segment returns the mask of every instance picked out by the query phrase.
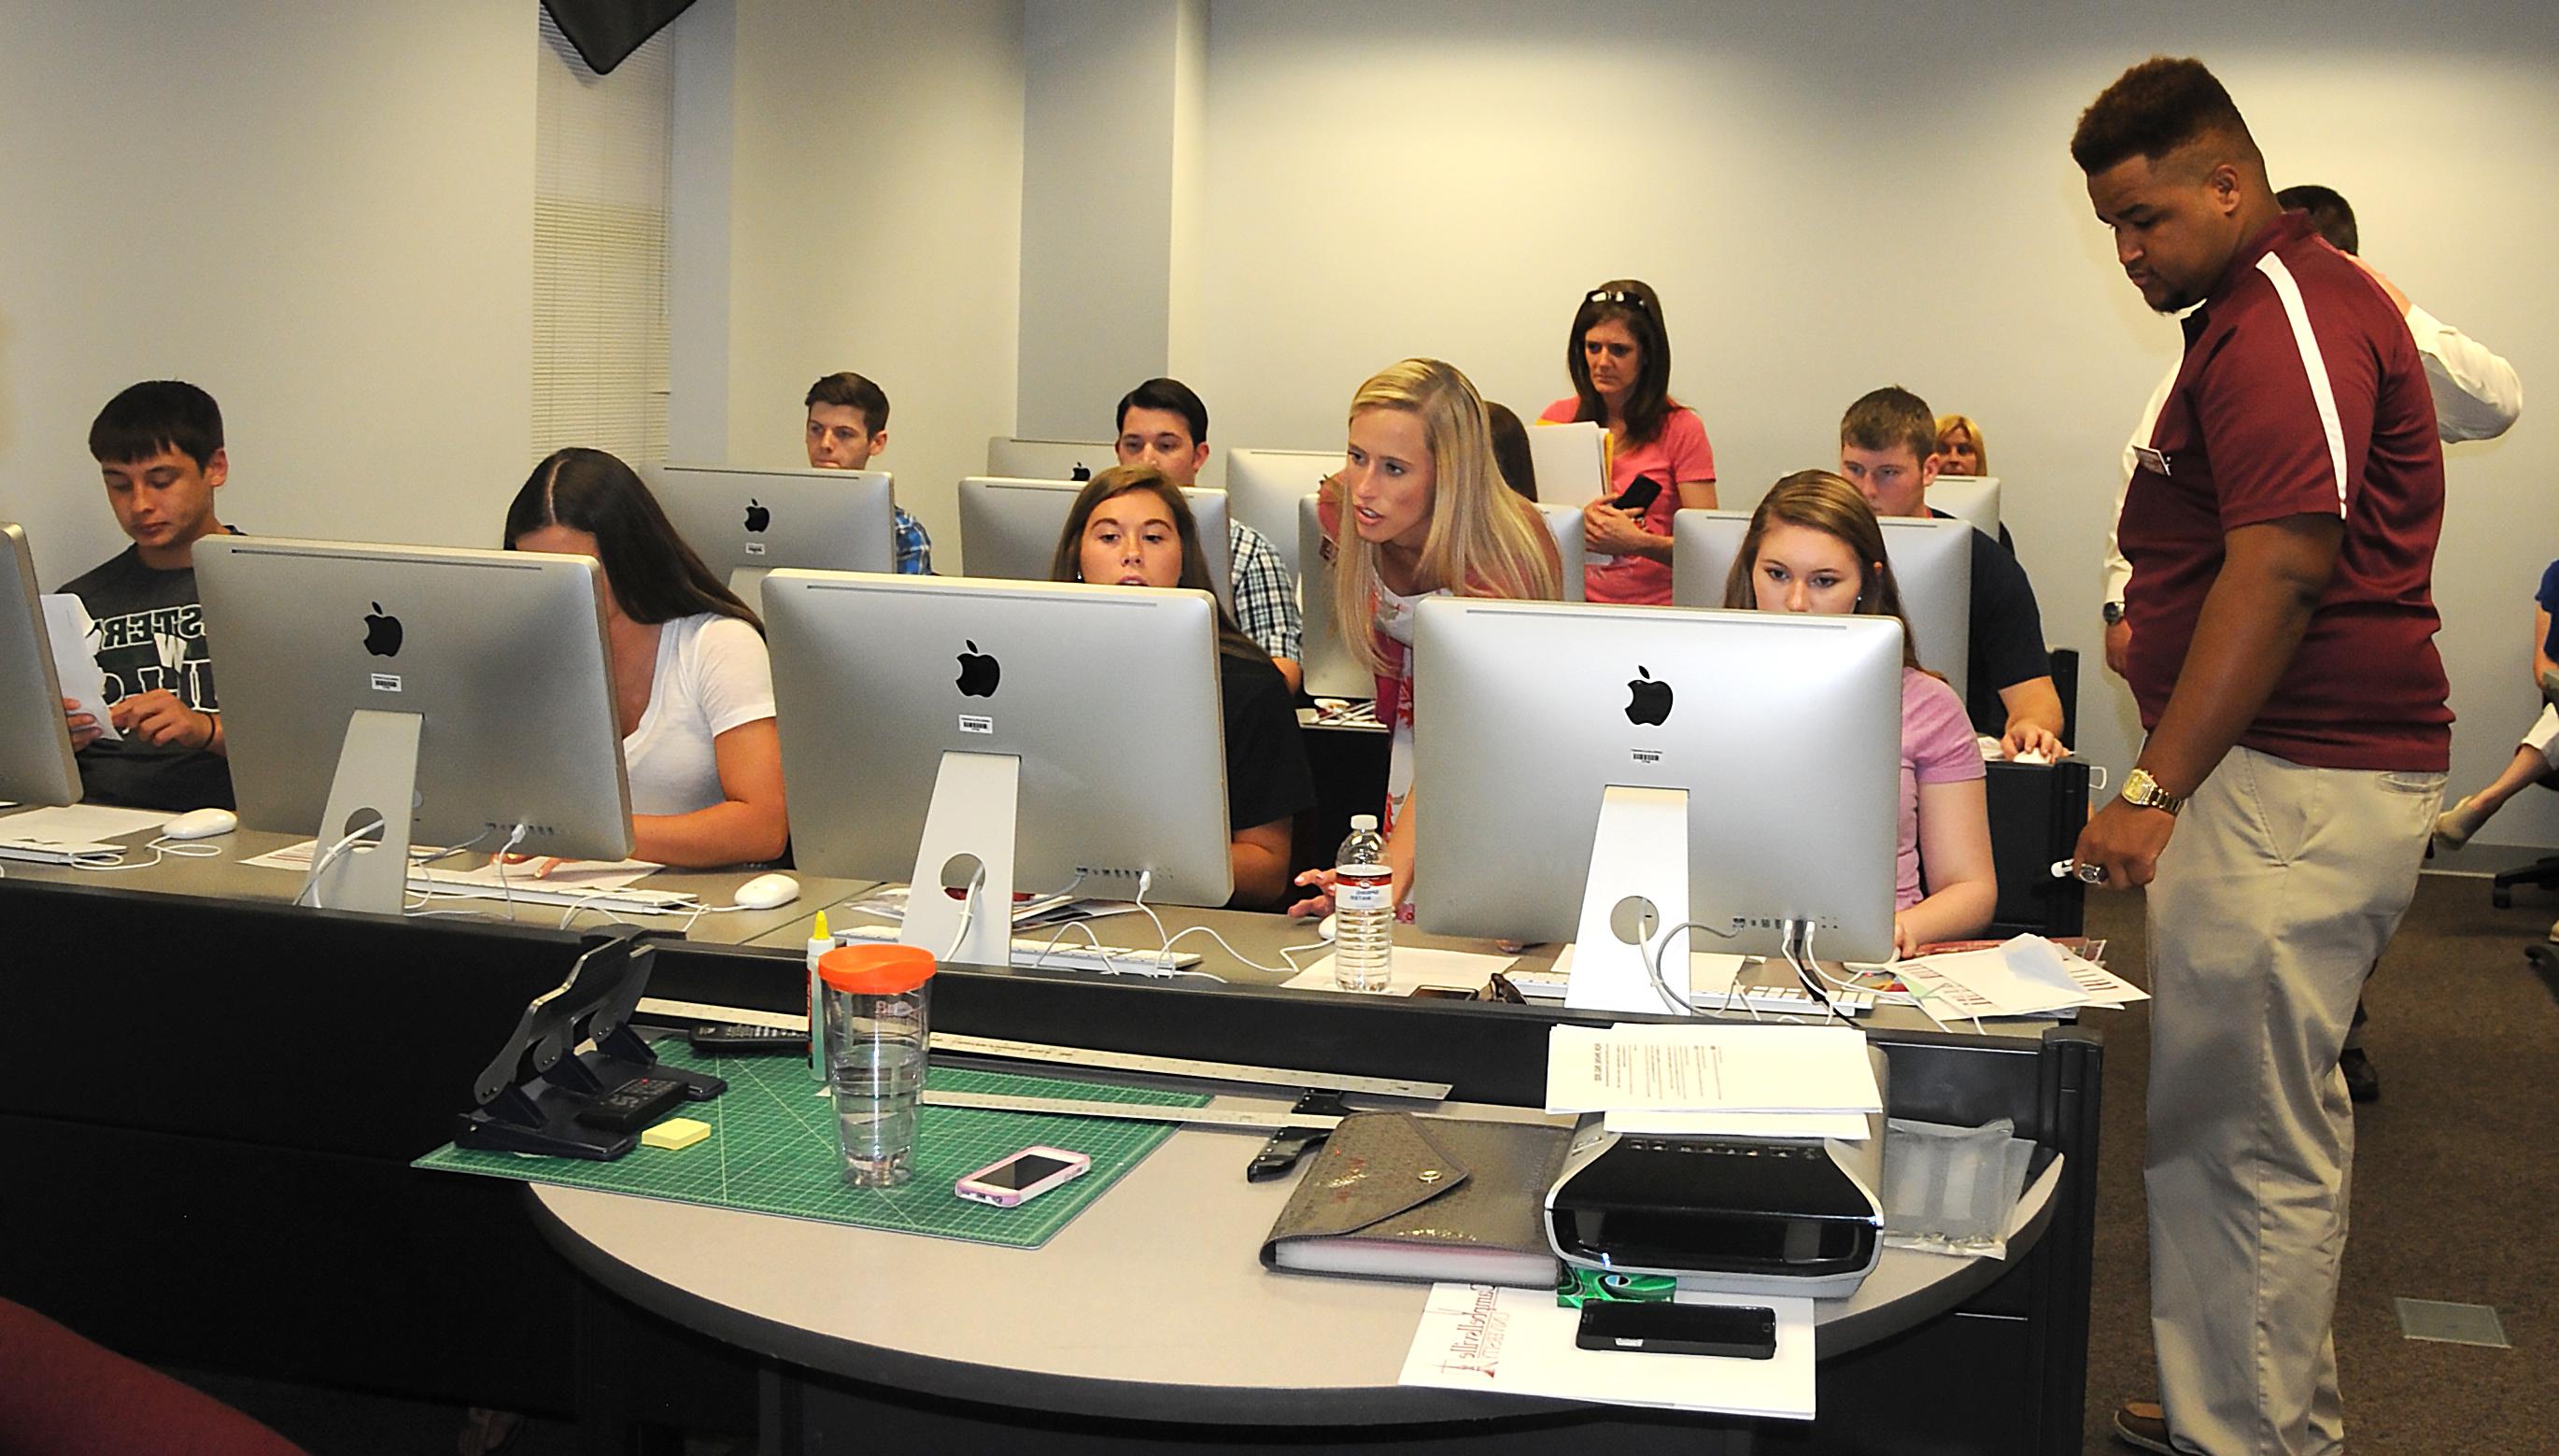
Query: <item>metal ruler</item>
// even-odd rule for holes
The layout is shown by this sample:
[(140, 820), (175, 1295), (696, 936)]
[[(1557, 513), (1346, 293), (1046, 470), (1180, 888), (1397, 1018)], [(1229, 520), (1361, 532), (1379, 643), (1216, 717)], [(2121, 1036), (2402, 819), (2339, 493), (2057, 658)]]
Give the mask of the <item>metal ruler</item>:
[[(1054, 1064), (1109, 1071), (1129, 1072), (1289, 1089), (1322, 1089), (1431, 1101), (1443, 1100), (1452, 1090), (1449, 1084), (1363, 1077), (1337, 1073), (1181, 1059), (936, 1032), (931, 1035), (931, 1048), (937, 1053)], [(1271, 1125), (1302, 1125), (1302, 1119)]]
[[(1444, 1100), (1452, 1089), (1449, 1084), (1364, 1077), (1346, 1074), (1173, 1058), (940, 1032), (931, 1035), (931, 1050), (947, 1054), (1280, 1088), (1352, 1092), (1434, 1102)], [(807, 1032), (807, 1016), (659, 998), (643, 998), (636, 1009), (677, 1020), (757, 1025)], [(1302, 1119), (1278, 1125), (1305, 1125)]]
[(1271, 1131), (1276, 1130), (1338, 1126), (1340, 1117), (1303, 1114), (1283, 1107), (1246, 1108), (1189, 1107), (1152, 1103), (1134, 1103), (935, 1090), (928, 1087), (921, 1096), (924, 1105), (984, 1109)]

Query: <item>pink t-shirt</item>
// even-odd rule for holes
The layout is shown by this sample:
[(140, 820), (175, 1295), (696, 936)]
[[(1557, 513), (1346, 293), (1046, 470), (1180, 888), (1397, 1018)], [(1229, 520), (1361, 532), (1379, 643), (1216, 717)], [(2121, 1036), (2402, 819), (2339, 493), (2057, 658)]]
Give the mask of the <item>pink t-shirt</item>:
[[(1642, 514), (1643, 528), (1662, 536), (1670, 536), (1672, 513), (1679, 508), (1678, 483), (1715, 480), (1716, 472), (1711, 447), (1700, 417), (1687, 407), (1673, 403), (1656, 438), (1631, 449), (1619, 440), (1612, 447), (1610, 496), (1623, 493), (1637, 478), (1649, 475), (1664, 488)], [(1667, 563), (1629, 555), (1586, 568), (1585, 595), (1592, 602), (1669, 606), (1672, 600), (1672, 571)], [(1569, 397), (1550, 404), (1539, 418), (1546, 422), (1571, 422), (1577, 417), (1579, 398)]]
[(1902, 721), (1895, 909), (1907, 909), (1923, 899), (1918, 832), (1918, 786), (1984, 779), (1986, 766), (1963, 702), (1947, 682), (1906, 666), (1902, 675)]

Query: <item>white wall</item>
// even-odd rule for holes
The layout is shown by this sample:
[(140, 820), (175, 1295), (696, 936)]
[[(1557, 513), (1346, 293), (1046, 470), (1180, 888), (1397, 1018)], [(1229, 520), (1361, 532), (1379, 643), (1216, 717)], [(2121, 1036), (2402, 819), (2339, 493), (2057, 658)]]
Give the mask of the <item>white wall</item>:
[[(1028, 438), (1108, 439), (1114, 402), (1135, 382), (1167, 371), (1174, 279), (1196, 276), (1197, 197), (1177, 198), (1177, 160), (1195, 165), (1197, 136), (1202, 25), (1195, 0), (1038, 0), (1025, 11), (1024, 184), (1022, 189), (1021, 349), (1016, 432)], [(1176, 250), (1177, 207), (1187, 232)]]
[[(731, 151), (727, 180), (727, 461), (740, 464), (803, 465), (804, 396), (814, 378), (848, 367), (874, 378), (891, 398), (890, 447), (878, 466), (897, 474), (900, 502), (925, 521), (944, 560), (957, 560), (956, 482), (983, 470), (986, 438), (1012, 429), (1018, 350), (1023, 110), (1022, 16), (1018, 0), (953, 0), (922, 7), (881, 0), (734, 0)], [(678, 126), (692, 104), (679, 70)], [(687, 415), (695, 406), (678, 397), (673, 412)], [(693, 194), (679, 170), (678, 200)]]
[(0, 516), (27, 523), (48, 586), (124, 547), (83, 444), (90, 419), (115, 390), (144, 377), (185, 377), (210, 389), (225, 408), (232, 470), (218, 510), (251, 532), (488, 544), (528, 465), (534, 19), (529, 0), (445, 0), (427, 7), (285, 0), (242, 8), (124, 0), (0, 0)]
[[(2114, 13), (2085, 7), (1691, 4), (1678, 0), (1573, 6), (1309, 0), (1216, 0), (1210, 12), (1200, 386), (1224, 445), (1324, 448), (1341, 439), (1343, 405), (1366, 372), (1411, 353), (1444, 356), (1524, 416), (1568, 389), (1561, 356), (1577, 299), (1603, 278), (1643, 276), (1663, 293), (1675, 348), (1674, 390), (1704, 414), (1730, 501), (1745, 505), (1784, 470), (1834, 463), (1837, 415), (1859, 392), (1896, 380), (1983, 421), (2023, 557), (2040, 590), (2050, 640), (2083, 651), (2082, 748), (2120, 774), (2138, 734), (2126, 693), (2099, 665), (2096, 567), (2125, 436), (2178, 341), (2121, 279), (2065, 149), (2077, 112), (2126, 66), (2152, 53), (2201, 54), (2233, 89), (2279, 183), (2325, 181), (2356, 202), (2368, 255), (2425, 305), (2506, 354), (2540, 403), (2505, 441), (2452, 451), (2452, 495), (2437, 581), (2458, 713), (2456, 793), (2502, 766), (2531, 708), (2525, 641), (2531, 588), (2559, 543), (2548, 470), (2559, 389), (2559, 294), (2539, 256), (2559, 225), (2547, 162), (2559, 149), (2559, 34), (2496, 0), (2455, 0), (2420, 17), (2374, 3), (2246, 14), (2184, 1)], [(2505, 843), (2559, 844), (2559, 795), (2519, 799), (2483, 837)]]

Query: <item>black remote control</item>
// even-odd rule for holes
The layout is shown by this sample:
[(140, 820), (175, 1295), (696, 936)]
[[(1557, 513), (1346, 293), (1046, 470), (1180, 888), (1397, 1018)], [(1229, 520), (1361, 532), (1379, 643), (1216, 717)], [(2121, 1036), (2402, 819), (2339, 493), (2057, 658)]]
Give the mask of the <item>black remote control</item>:
[(579, 1124), (614, 1131), (632, 1131), (648, 1126), (670, 1108), (685, 1099), (687, 1089), (685, 1084), (671, 1079), (640, 1077), (609, 1092), (597, 1097), (574, 1115)]
[(688, 1043), (694, 1051), (707, 1054), (753, 1055), (766, 1054), (806, 1056), (809, 1050), (809, 1038), (806, 1032), (768, 1026), (715, 1023), (695, 1025), (687, 1034)]

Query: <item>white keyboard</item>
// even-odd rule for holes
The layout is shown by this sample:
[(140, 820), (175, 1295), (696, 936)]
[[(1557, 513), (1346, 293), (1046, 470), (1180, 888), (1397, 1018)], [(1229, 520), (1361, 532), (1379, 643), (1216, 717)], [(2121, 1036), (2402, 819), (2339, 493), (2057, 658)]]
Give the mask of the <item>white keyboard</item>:
[(576, 906), (600, 913), (682, 914), (697, 908), (695, 899), (679, 894), (627, 887), (610, 890), (551, 889), (527, 873), (520, 878), (511, 878), (504, 889), (481, 882), (447, 879), (431, 871), (412, 871), (407, 879), (407, 893), (437, 901), (469, 900), (550, 906)]
[[(1016, 967), (1102, 971), (1145, 975), (1168, 975), (1200, 964), (1203, 958), (1200, 953), (1094, 945), (1075, 937), (1059, 937), (1052, 943), (1048, 937), (1016, 938), (1011, 941), (1010, 962)], [(835, 929), (835, 940), (891, 944), (899, 942), (900, 928), (886, 925), (867, 925)]]
[(0, 837), (0, 858), (48, 864), (69, 864), (93, 856), (121, 857), (127, 847), (114, 843), (62, 841)]
[[(1707, 990), (1691, 991), (1690, 1004), (1700, 1010), (1754, 1010), (1764, 1014), (1825, 1015), (1822, 1007), (1802, 987), (1748, 986), (1726, 992)], [(1524, 997), (1532, 1001), (1563, 1001), (1567, 990), (1567, 977), (1548, 970), (1507, 972), (1507, 976)], [(1876, 993), (1861, 989), (1831, 991), (1832, 1004), (1843, 1014), (1854, 1016), (1871, 1011), (1877, 1002)]]

